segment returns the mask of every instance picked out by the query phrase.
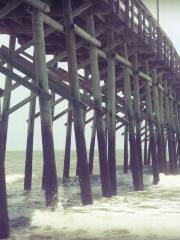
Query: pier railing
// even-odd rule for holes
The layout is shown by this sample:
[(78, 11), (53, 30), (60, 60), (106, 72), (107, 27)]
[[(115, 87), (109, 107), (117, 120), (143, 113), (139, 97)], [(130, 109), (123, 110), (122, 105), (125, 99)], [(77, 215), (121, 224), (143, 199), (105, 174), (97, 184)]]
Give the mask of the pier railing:
[(170, 68), (176, 73), (180, 73), (180, 65), (179, 56), (172, 42), (167, 35), (160, 26), (155, 18), (145, 5), (141, 0), (112, 0), (114, 1), (102, 0), (105, 2), (113, 5), (113, 11), (117, 14), (118, 18), (125, 22), (125, 28), (126, 32), (133, 32), (137, 34), (139, 39), (149, 46), (154, 53), (156, 53), (158, 60), (164, 61), (166, 65)]

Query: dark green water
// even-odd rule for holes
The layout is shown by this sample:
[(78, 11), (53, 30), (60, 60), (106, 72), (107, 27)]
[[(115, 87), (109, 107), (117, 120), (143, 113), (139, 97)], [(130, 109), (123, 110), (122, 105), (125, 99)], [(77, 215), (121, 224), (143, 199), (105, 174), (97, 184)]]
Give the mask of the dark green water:
[[(58, 151), (56, 154), (57, 167), (59, 179), (59, 204), (58, 209), (54, 212), (50, 212), (44, 208), (44, 193), (41, 189), (42, 161), (42, 155), (38, 152), (34, 152), (33, 179), (32, 192), (23, 191), (24, 165), (25, 152), (8, 152), (6, 162), (7, 186), (10, 223), (11, 227), (11, 235), (9, 239), (45, 239), (86, 240), (105, 239), (148, 240), (180, 240), (180, 176), (167, 176), (161, 175), (161, 180), (158, 186), (151, 186), (152, 178), (150, 169), (144, 169), (145, 175), (144, 179), (145, 185), (145, 191), (136, 193), (132, 189), (132, 183), (131, 174), (123, 175), (121, 166), (122, 160), (122, 151), (117, 151), (118, 166), (117, 171), (118, 195), (109, 200), (101, 197), (100, 181), (98, 175), (99, 171), (97, 155), (95, 158), (94, 176), (92, 178), (92, 189), (94, 200), (94, 205), (85, 207), (81, 206), (79, 188), (78, 183), (72, 180), (68, 187), (64, 187), (60, 184), (61, 180), (63, 163), (63, 151)], [(76, 165), (76, 157), (73, 151), (72, 158), (71, 176), (74, 176)]]

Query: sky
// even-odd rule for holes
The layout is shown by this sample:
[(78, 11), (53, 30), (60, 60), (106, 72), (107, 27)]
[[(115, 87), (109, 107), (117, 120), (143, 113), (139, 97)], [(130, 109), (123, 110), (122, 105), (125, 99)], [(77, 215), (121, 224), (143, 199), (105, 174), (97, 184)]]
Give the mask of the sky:
[[(179, 29), (180, 17), (180, 0), (160, 0), (160, 24), (173, 43), (178, 52), (180, 53), (180, 33)], [(10, 115), (8, 135), (7, 142), (7, 150), (26, 150), (27, 127), (28, 109), (29, 105), (27, 104), (22, 108), (14, 113)], [(66, 122), (66, 116), (65, 116), (53, 123), (53, 127), (54, 137), (55, 149), (64, 149), (65, 143), (66, 129), (64, 125)], [(14, 91), (13, 90), (11, 101), (11, 107), (19, 102), (29, 95), (29, 91), (22, 87), (20, 87)], [(40, 121), (38, 118), (35, 123), (34, 149), (35, 150), (42, 150), (41, 138)], [(156, 18), (156, 0), (145, 0), (143, 1), (150, 10)], [(87, 125), (85, 133), (86, 137), (87, 149), (89, 149), (90, 140), (91, 132), (91, 123)], [(121, 135), (123, 129), (117, 132), (117, 148), (123, 148), (123, 139)], [(65, 100), (55, 109), (55, 114), (63, 110), (68, 106)], [(0, 39), (0, 45), (2, 44), (8, 46), (8, 36), (2, 35)], [(74, 131), (72, 131), (72, 149), (75, 149), (75, 144)], [(4, 76), (0, 74), (0, 80), (1, 78), (0, 86), (3, 87), (4, 83)], [(88, 114), (87, 119), (91, 116)], [(33, 52), (30, 48), (29, 52)], [(38, 110), (38, 103), (37, 105), (37, 112)], [(97, 140), (96, 142), (96, 149), (97, 147)]]
[[(180, 52), (180, 33), (179, 29), (180, 17), (180, 1), (178, 0), (159, 0), (160, 12), (160, 24), (163, 29), (168, 36), (169, 36), (175, 47), (179, 54)], [(143, 0), (143, 1), (156, 18), (157, 15), (156, 8), (156, 0)]]

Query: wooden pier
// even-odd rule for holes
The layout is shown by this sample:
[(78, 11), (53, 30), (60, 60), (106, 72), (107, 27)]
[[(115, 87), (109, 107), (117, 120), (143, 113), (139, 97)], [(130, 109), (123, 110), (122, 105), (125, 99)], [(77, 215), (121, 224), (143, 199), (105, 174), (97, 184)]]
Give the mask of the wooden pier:
[[(116, 169), (116, 149), (120, 147), (116, 141), (116, 133), (124, 127), (124, 174), (131, 169), (134, 189), (136, 191), (143, 190), (143, 165), (152, 165), (153, 184), (157, 184), (159, 180), (159, 173), (172, 174), (178, 174), (180, 155), (180, 116), (179, 112), (180, 102), (180, 62), (178, 54), (170, 40), (141, 0), (26, 0), (0, 0), (0, 34), (9, 34), (9, 48), (2, 45), (0, 49), (0, 72), (6, 76), (5, 88), (0, 91), (2, 105), (0, 113), (0, 238), (5, 238), (9, 236), (9, 227), (5, 173), (6, 146), (9, 115), (29, 103), (29, 110), (25, 167), (24, 190), (31, 190), (33, 154), (34, 122), (40, 115), (41, 125), (43, 154), (42, 185), (44, 189), (46, 206), (53, 209), (57, 206), (58, 198), (58, 187), (52, 125), (54, 121), (67, 114), (64, 166), (62, 174), (64, 183), (68, 182), (71, 156), (71, 136), (74, 128), (75, 134), (77, 157), (77, 168), (76, 173), (79, 179), (82, 204), (86, 205), (93, 203), (91, 188), (91, 176), (93, 172), (93, 166), (95, 139), (97, 134), (102, 195), (109, 198), (117, 194)], [(29, 97), (10, 108), (11, 93), (20, 86), (29, 90)], [(92, 124), (91, 146), (86, 146), (85, 129), (88, 123)], [(54, 116), (54, 109), (62, 101), (68, 101), (68, 108)], [(68, 71), (64, 70), (61, 66), (60, 62), (68, 62)], [(36, 99), (39, 99), (40, 112), (36, 113)], [(35, 47), (31, 55), (25, 51), (31, 46)], [(46, 55), (54, 55), (53, 59), (46, 63)], [(93, 114), (92, 118), (86, 120), (86, 115), (90, 110)], [(16, 40), (21, 45), (16, 49)], [(84, 74), (77, 73), (81, 69)], [(90, 148), (88, 158), (87, 148)], [(21, 72), (23, 76), (14, 70)]]

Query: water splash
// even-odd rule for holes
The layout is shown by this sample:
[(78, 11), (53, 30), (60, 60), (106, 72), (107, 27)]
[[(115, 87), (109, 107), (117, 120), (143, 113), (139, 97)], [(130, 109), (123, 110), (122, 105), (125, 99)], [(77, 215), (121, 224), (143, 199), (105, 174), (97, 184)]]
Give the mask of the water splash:
[(7, 184), (11, 184), (18, 181), (23, 179), (24, 177), (24, 175), (22, 174), (10, 174), (6, 176), (6, 182)]
[[(166, 176), (162, 174), (160, 176), (160, 182), (158, 186), (150, 186), (143, 192), (131, 192), (125, 193), (121, 196), (117, 196), (110, 199), (102, 199), (94, 202), (94, 205), (85, 207), (70, 207), (65, 210), (60, 202), (56, 212), (53, 212), (36, 210), (33, 215), (31, 225), (45, 230), (49, 228), (58, 232), (63, 235), (64, 239), (111, 239), (121, 238), (124, 239), (163, 239), (172, 240), (179, 239), (180, 235), (180, 230), (179, 226), (180, 218), (180, 193), (174, 194), (173, 190), (179, 188), (180, 190), (180, 176)], [(167, 192), (163, 192), (165, 188)]]

